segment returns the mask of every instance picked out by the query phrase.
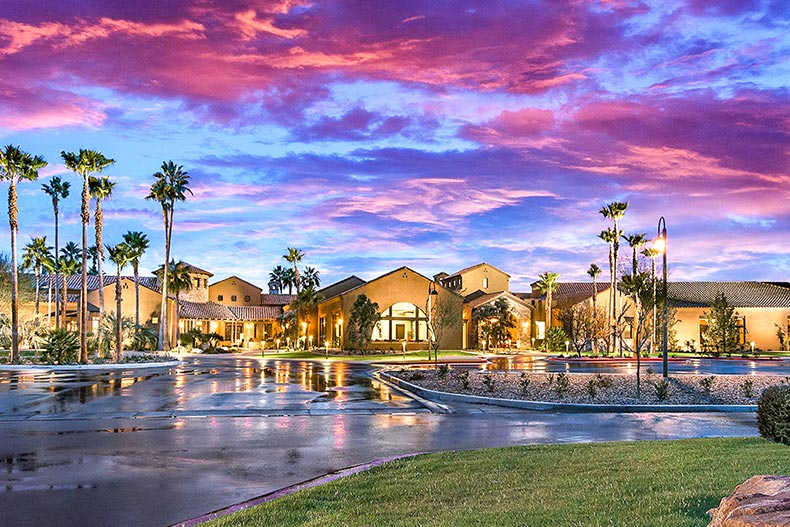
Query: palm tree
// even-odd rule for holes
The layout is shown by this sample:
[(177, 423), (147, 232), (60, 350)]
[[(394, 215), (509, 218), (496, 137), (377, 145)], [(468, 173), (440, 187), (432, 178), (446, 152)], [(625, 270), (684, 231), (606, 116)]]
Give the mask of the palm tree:
[(122, 298), (121, 275), (122, 268), (129, 263), (133, 255), (129, 246), (122, 242), (114, 246), (106, 245), (110, 260), (116, 264), (115, 298), (116, 302), (115, 320), (116, 324), (115, 348), (116, 362), (120, 362), (122, 357), (123, 347), (122, 308)]
[(276, 265), (269, 274), (270, 282), (276, 284), (280, 293), (281, 293), (286, 285), (288, 269), (287, 269), (280, 265)]
[[(305, 254), (300, 250), (294, 247), (287, 247), (288, 253), (282, 257), (293, 265), (294, 277), (294, 285), (298, 294), (301, 288), (300, 274), (298, 268), (297, 263), (301, 261)], [(289, 292), (290, 294), (290, 287)]]
[[(619, 296), (617, 286), (617, 264), (619, 249), (619, 239), (622, 234), (619, 228), (619, 220), (623, 218), (628, 206), (628, 202), (612, 202), (603, 207), (598, 211), (606, 218), (612, 220), (613, 224), (614, 239), (612, 240), (611, 253), (611, 273), (612, 303), (611, 307), (613, 320), (616, 320), (619, 309)], [(613, 342), (614, 348), (617, 348), (617, 340), (616, 331), (613, 331)], [(620, 346), (620, 353), (622, 356), (622, 349)]]
[(592, 306), (594, 315), (597, 312), (596, 308), (597, 292), (597, 278), (600, 274), (601, 270), (595, 263), (591, 263), (590, 267), (587, 271), (587, 274), (592, 278), (593, 286)]
[[(322, 296), (318, 294), (315, 288), (311, 286), (305, 286), (305, 288), (298, 292), (295, 298), (290, 305), (290, 309), (296, 312), (297, 318), (297, 323), (299, 323), (301, 317), (302, 323), (305, 323), (304, 348), (306, 349), (308, 344), (309, 322), (307, 315), (310, 311), (323, 300)], [(304, 313), (304, 317), (300, 316)]]
[(656, 258), (661, 252), (651, 247), (643, 250), (641, 253), (651, 259), (651, 273), (652, 295), (652, 326), (650, 346), (650, 351), (653, 352), (655, 348), (656, 333), (657, 317), (657, 313), (656, 309), (657, 305), (656, 270)]
[(62, 151), (61, 155), (67, 168), (75, 172), (83, 178), (81, 213), (82, 227), (82, 267), (79, 322), (80, 334), (80, 363), (86, 363), (88, 359), (87, 330), (88, 315), (87, 310), (87, 278), (88, 270), (87, 266), (88, 234), (88, 228), (90, 220), (90, 203), (89, 178), (91, 174), (99, 173), (105, 168), (116, 161), (106, 157), (98, 151), (80, 149), (78, 154)]
[(632, 249), (633, 253), (632, 260), (632, 273), (635, 277), (638, 271), (638, 265), (637, 252), (638, 248), (642, 246), (646, 243), (647, 239), (647, 235), (643, 233), (640, 234), (624, 235), (622, 237), (629, 245)]
[[(68, 242), (65, 247), (61, 248), (61, 257), (65, 257), (68, 261), (65, 265), (70, 269), (70, 262), (76, 262), (81, 268), (82, 262), (82, 251), (78, 245), (74, 242)], [(67, 276), (72, 276), (77, 273), (72, 272), (62, 278), (63, 289), (62, 294), (62, 302), (61, 306), (64, 326), (65, 325), (65, 321), (68, 299), (67, 280)], [(59, 273), (63, 274), (62, 269)]]
[[(104, 276), (102, 268), (102, 263), (104, 259), (102, 234), (103, 236), (103, 222), (102, 201), (111, 197), (113, 189), (117, 183), (110, 181), (110, 177), (95, 177), (91, 176), (89, 179), (89, 191), (96, 203), (95, 216), (95, 220), (96, 260), (97, 273), (99, 280), (99, 326), (101, 326), (104, 316), (105, 307), (104, 300)], [(98, 348), (101, 349), (102, 332), (97, 333)]]
[[(168, 285), (167, 292), (175, 295), (176, 300), (175, 321), (176, 332), (174, 340), (178, 343), (180, 338), (179, 321), (180, 293), (191, 290), (193, 283), (189, 271), (189, 265), (182, 261), (176, 263), (171, 259), (167, 275)], [(164, 284), (164, 266), (160, 266), (154, 273)]]
[(545, 272), (539, 275), (539, 280), (536, 284), (536, 288), (540, 291), (546, 293), (546, 319), (547, 325), (546, 330), (548, 331), (552, 325), (552, 296), (553, 292), (557, 287), (557, 280), (561, 274), (557, 273)]
[(293, 268), (286, 268), (283, 279), (283, 287), (288, 287), (289, 295), (293, 294), (293, 288), (296, 284), (296, 276)]
[[(42, 184), (43, 191), (51, 197), (54, 213), (55, 239), (54, 254), (56, 258), (60, 251), (59, 244), (59, 201), (68, 197), (71, 184), (63, 181), (59, 176), (53, 176), (48, 184)], [(60, 328), (60, 317), (58, 289), (59, 289), (59, 276), (56, 271), (55, 280), (55, 327)], [(58, 269), (56, 264), (53, 268)]]
[(302, 283), (305, 289), (308, 288), (312, 288), (317, 290), (320, 286), (320, 282), (319, 271), (313, 267), (307, 266), (304, 271), (303, 275), (301, 278)]
[[(185, 201), (187, 192), (192, 195), (192, 191), (188, 187), (190, 177), (181, 165), (175, 165), (172, 161), (162, 162), (161, 172), (154, 173), (155, 182), (152, 184), (149, 195), (145, 199), (158, 201), (162, 208), (165, 237), (165, 260), (163, 266), (162, 284), (168, 284), (168, 278), (173, 221), (174, 205), (176, 201)], [(170, 347), (167, 325), (167, 287), (163, 285), (160, 313), (159, 342), (163, 350), (168, 351)]]
[(22, 180), (36, 180), (38, 176), (38, 170), (47, 164), (41, 156), (32, 156), (28, 153), (21, 150), (19, 146), (7, 145), (0, 153), (0, 180), (8, 180), (10, 184), (8, 194), (8, 211), (11, 236), (11, 272), (12, 286), (11, 291), (12, 303), (11, 308), (12, 314), (11, 361), (19, 361), (19, 351), (18, 288), (17, 242), (18, 220), (18, 209), (17, 184)]
[(46, 245), (46, 237), (32, 238), (30, 243), (24, 247), (22, 255), (23, 259), (22, 268), (25, 269), (33, 268), (35, 277), (35, 311), (36, 315), (40, 315), (40, 280), (42, 267), (46, 261), (52, 258), (52, 247)]
[(607, 313), (607, 323), (610, 330), (610, 337), (607, 341), (610, 350), (614, 350), (615, 346), (615, 328), (614, 328), (616, 317), (615, 289), (614, 284), (614, 242), (618, 235), (611, 228), (607, 228), (598, 235), (601, 239), (609, 244), (609, 260), (610, 270), (609, 293), (609, 297)]
[(135, 326), (139, 327), (140, 323), (139, 308), (139, 261), (141, 257), (149, 247), (149, 240), (145, 234), (138, 231), (128, 231), (123, 237), (124, 242), (128, 247), (130, 251), (130, 262), (133, 268), (135, 287)]

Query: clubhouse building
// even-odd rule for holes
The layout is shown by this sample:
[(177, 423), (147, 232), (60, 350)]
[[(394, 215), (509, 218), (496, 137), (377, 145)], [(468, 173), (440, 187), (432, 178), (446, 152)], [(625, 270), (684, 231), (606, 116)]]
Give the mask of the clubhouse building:
[[(169, 295), (169, 333), (173, 344), (177, 327), (180, 333), (195, 328), (220, 335), (222, 345), (254, 349), (292, 346), (298, 343), (307, 347), (350, 348), (346, 329), (353, 305), (360, 294), (377, 304), (381, 319), (374, 329), (370, 349), (398, 352), (427, 348), (430, 337), (429, 313), (435, 313), (439, 304), (461, 314), (439, 331), (434, 320), (435, 339), (442, 349), (480, 349), (486, 346), (476, 314), (482, 306), (506, 303), (515, 320), (515, 327), (500, 345), (515, 349), (527, 349), (542, 343), (548, 328), (561, 322), (555, 314), (551, 325), (545, 319), (545, 295), (534, 289), (528, 292), (511, 292), (507, 273), (486, 262), (451, 273), (443, 272), (430, 277), (404, 266), (368, 281), (353, 275), (318, 290), (318, 305), (287, 317), (296, 295), (283, 294), (270, 284), (268, 291), (235, 275), (214, 282), (212, 273), (191, 265), (188, 270), (193, 286), (176, 297)], [(699, 349), (707, 322), (705, 315), (717, 294), (723, 293), (737, 312), (739, 343), (745, 349), (780, 350), (777, 329), (790, 335), (790, 282), (736, 282), (669, 282), (669, 297), (677, 322), (674, 329), (679, 347)], [(596, 302), (600, 309), (606, 309), (609, 297), (609, 283), (594, 285), (588, 282), (560, 282), (553, 295), (553, 313), (573, 305)], [(140, 277), (139, 300), (141, 324), (158, 328), (162, 286), (156, 277)], [(67, 278), (66, 325), (75, 330), (81, 276)], [(122, 316), (135, 319), (135, 285), (133, 277), (123, 276), (122, 281)], [(93, 330), (97, 328), (100, 283), (97, 276), (88, 276), (88, 308)], [(115, 312), (115, 276), (104, 276), (105, 312)], [(50, 278), (43, 275), (41, 282), (43, 294), (42, 311), (54, 317)]]

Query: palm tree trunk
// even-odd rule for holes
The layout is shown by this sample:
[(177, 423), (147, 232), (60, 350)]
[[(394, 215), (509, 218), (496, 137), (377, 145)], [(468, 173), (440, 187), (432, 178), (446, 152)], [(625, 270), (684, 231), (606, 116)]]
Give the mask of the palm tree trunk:
[(135, 324), (138, 328), (140, 324), (139, 305), (139, 265), (136, 260), (133, 264), (134, 277), (135, 283)]
[(622, 357), (622, 345), (619, 338), (619, 322), (618, 318), (620, 313), (620, 298), (619, 291), (617, 287), (617, 269), (619, 246), (619, 231), (617, 219), (614, 219), (614, 229), (615, 233), (613, 245), (613, 284), (614, 306), (614, 322), (615, 326), (614, 337), (614, 346), (616, 351), (619, 350), (619, 356)]
[(35, 278), (36, 282), (35, 287), (35, 310), (36, 316), (40, 316), (40, 286), (41, 264), (37, 259), (35, 267)]
[[(55, 286), (54, 290), (55, 300), (55, 327), (60, 329), (60, 311), (59, 288), (60, 276), (58, 268), (56, 266), (55, 273)], [(59, 255), (59, 239), (58, 216), (58, 207), (56, 203), (54, 205), (55, 229), (55, 252), (54, 257), (56, 265)]]
[(174, 316), (175, 326), (175, 337), (174, 339), (176, 347), (180, 345), (180, 338), (179, 317), (180, 293), (177, 289), (176, 294), (176, 303)]
[(11, 340), (11, 362), (15, 362), (19, 361), (19, 356), (18, 327), (19, 323), (18, 310), (18, 279), (17, 256), (17, 243), (18, 213), (16, 183), (15, 176), (12, 176), (8, 194), (8, 204), (9, 220), (11, 235), (12, 268), (11, 277), (11, 307), (12, 317)]
[(163, 208), (165, 235), (165, 259), (162, 276), (161, 292), (162, 296), (160, 311), (160, 325), (159, 329), (160, 347), (163, 351), (169, 351), (169, 343), (167, 322), (168, 316), (168, 275), (170, 248), (170, 231), (169, 226), (172, 221), (172, 215), (168, 213), (167, 208)]
[(613, 241), (609, 247), (610, 280), (609, 300), (607, 320), (609, 331), (608, 345), (610, 352), (614, 353), (615, 349), (615, 334), (614, 323), (616, 310), (614, 292), (614, 270), (613, 247)]
[(61, 275), (62, 284), (63, 298), (61, 303), (62, 313), (62, 321), (64, 328), (66, 325), (66, 319), (67, 297), (67, 275)]
[(89, 200), (88, 176), (86, 172), (83, 176), (83, 182), (81, 216), (82, 222), (82, 253), (81, 282), (79, 314), (80, 344), (80, 363), (88, 363), (88, 358), (87, 334), (88, 332), (87, 290), (88, 262), (88, 228), (90, 220)]
[(101, 329), (105, 310), (104, 279), (102, 266), (103, 254), (102, 236), (103, 220), (103, 216), (101, 206), (101, 200), (97, 198), (96, 203), (95, 224), (97, 255), (96, 260), (97, 271), (99, 282), (99, 330), (97, 333), (97, 353), (102, 353), (102, 345), (103, 337)]
[(115, 345), (116, 357), (116, 361), (120, 363), (122, 358), (122, 319), (121, 308), (122, 300), (121, 277), (121, 268), (119, 264), (117, 267), (117, 272), (115, 288), (116, 304), (116, 341)]

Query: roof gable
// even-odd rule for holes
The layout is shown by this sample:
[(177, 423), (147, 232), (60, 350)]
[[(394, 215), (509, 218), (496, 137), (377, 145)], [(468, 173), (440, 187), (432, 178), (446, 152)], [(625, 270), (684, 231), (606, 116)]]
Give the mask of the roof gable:
[(262, 288), (258, 287), (258, 286), (235, 275), (231, 275), (231, 276), (213, 283), (209, 285), (209, 288), (217, 286), (226, 282), (230, 280), (235, 280), (244, 284), (261, 292), (262, 292)]

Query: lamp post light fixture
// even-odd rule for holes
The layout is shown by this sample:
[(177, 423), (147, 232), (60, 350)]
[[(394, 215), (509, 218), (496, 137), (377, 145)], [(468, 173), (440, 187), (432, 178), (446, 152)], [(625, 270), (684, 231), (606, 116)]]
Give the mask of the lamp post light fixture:
[(327, 339), (327, 341), (325, 341), (325, 358), (328, 359), (328, 352), (330, 343)]
[(662, 337), (663, 335), (662, 350), (662, 377), (668, 378), (668, 294), (667, 271), (667, 231), (665, 218), (661, 216), (658, 222), (657, 231), (657, 236), (652, 245), (653, 249), (662, 253), (662, 276), (663, 280), (662, 289), (663, 306), (662, 311), (663, 320), (662, 322), (663, 328)]
[(569, 345), (570, 343), (567, 339), (565, 342), (565, 352), (568, 353), (569, 349)]
[(754, 355), (755, 346), (755, 342), (753, 341), (750, 342), (751, 350), (752, 355)]

